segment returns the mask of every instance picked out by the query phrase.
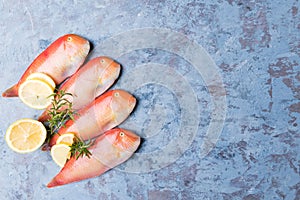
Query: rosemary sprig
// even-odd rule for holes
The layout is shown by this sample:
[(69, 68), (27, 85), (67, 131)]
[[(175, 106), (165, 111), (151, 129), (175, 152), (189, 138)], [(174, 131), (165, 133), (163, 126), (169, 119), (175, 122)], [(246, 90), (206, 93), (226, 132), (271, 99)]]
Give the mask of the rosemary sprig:
[[(48, 130), (46, 142), (49, 143), (52, 137), (56, 134), (58, 134), (58, 130), (62, 127), (64, 127), (67, 120), (72, 119), (70, 120), (74, 120), (75, 115), (79, 115), (72, 108), (73, 104), (67, 98), (68, 96), (72, 96), (72, 94), (68, 93), (63, 90), (56, 90), (54, 94), (50, 95), (49, 98), (53, 98), (52, 103), (52, 105), (47, 114), (51, 117), (47, 120), (48, 124), (49, 130)], [(90, 158), (91, 154), (91, 153), (88, 149), (92, 144), (91, 140), (86, 142), (82, 140), (82, 139), (75, 135), (75, 138), (70, 150), (71, 154), (71, 156), (75, 156), (76, 154), (76, 159), (77, 159), (81, 156), (86, 156)]]
[(77, 160), (79, 157), (87, 156), (89, 159), (92, 154), (88, 149), (92, 144), (91, 140), (86, 141), (86, 142), (81, 139), (77, 136), (75, 136), (75, 138), (70, 150), (72, 158), (75, 155)]
[(50, 140), (57, 132), (61, 127), (65, 126), (66, 121), (70, 119), (74, 120), (75, 115), (77, 114), (72, 108), (72, 102), (70, 102), (67, 98), (67, 96), (72, 96), (72, 94), (71, 93), (67, 93), (63, 90), (59, 90), (49, 96), (49, 98), (53, 98), (51, 107), (48, 111), (48, 114), (50, 117), (47, 122), (48, 122), (49, 130), (47, 137), (47, 142), (51, 141)]

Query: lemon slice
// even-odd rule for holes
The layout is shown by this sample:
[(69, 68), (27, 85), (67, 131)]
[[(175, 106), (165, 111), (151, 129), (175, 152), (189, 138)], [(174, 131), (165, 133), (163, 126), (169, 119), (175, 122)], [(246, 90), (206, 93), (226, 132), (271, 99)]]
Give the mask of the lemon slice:
[(73, 144), (74, 140), (74, 134), (72, 133), (65, 133), (67, 134), (60, 135), (57, 140), (56, 143), (57, 144), (65, 144), (69, 146), (71, 146)]
[(32, 152), (38, 149), (44, 142), (46, 138), (47, 133), (46, 129), (42, 123), (36, 120), (30, 119), (20, 119), (9, 126), (6, 132), (5, 139), (9, 147), (13, 150), (19, 153), (27, 153)]
[(46, 82), (39, 80), (27, 80), (21, 84), (19, 88), (18, 93), (20, 98), (23, 102), (24, 103), (30, 107), (36, 109), (43, 109), (47, 107), (51, 104), (53, 97), (48, 97), (54, 92), (54, 88), (46, 83)]
[(68, 145), (64, 144), (55, 144), (51, 149), (51, 154), (52, 158), (56, 164), (57, 164), (61, 167), (63, 167), (68, 159), (69, 159), (71, 155), (70, 150), (71, 149)]
[(45, 82), (50, 85), (53, 89), (57, 86), (56, 85), (54, 81), (51, 77), (44, 73), (36, 72), (31, 74), (25, 79), (28, 80), (40, 80)]
[(52, 158), (55, 162), (57, 164), (61, 167), (63, 167), (67, 160), (68, 159), (69, 159), (71, 154), (70, 151), (70, 146), (73, 144), (74, 140), (74, 134), (72, 133), (65, 133), (67, 134), (60, 135), (57, 140), (56, 144), (51, 148), (51, 154)]

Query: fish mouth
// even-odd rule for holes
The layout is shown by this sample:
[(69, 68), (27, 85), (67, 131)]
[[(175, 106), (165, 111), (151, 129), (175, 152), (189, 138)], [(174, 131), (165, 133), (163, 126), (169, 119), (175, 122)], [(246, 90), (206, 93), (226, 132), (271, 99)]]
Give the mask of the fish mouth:
[(76, 52), (74, 52), (77, 57), (78, 55), (78, 58), (86, 58), (90, 50), (90, 45), (88, 41), (86, 41), (86, 42), (82, 44), (78, 47)]
[(127, 152), (134, 153), (138, 148), (140, 144), (141, 139), (139, 138), (141, 137), (135, 136), (137, 137), (133, 139), (133, 143), (126, 149)]
[(136, 98), (132, 96), (129, 100), (129, 111), (132, 112), (136, 104)]
[(84, 51), (88, 53), (90, 49), (90, 45), (89, 41), (86, 41), (84, 45), (83, 46)]
[(121, 65), (118, 63), (114, 61), (112, 61), (108, 67), (112, 68), (115, 73), (113, 73), (117, 76), (114, 78), (117, 78), (119, 76), (121, 68)]
[(131, 153), (134, 153), (137, 149), (140, 144), (140, 142), (141, 140), (139, 136), (132, 132), (128, 130), (123, 129), (119, 129), (119, 134), (123, 132), (126, 136), (128, 139), (126, 141), (126, 145), (124, 146), (124, 150)]

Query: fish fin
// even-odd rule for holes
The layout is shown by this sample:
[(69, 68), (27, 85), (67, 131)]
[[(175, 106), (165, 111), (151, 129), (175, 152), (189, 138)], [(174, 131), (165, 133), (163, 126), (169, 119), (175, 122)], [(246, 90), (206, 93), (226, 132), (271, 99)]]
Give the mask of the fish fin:
[(17, 97), (18, 95), (18, 89), (17, 84), (13, 86), (8, 89), (4, 92), (2, 94), (3, 97)]
[(47, 121), (50, 117), (49, 116), (47, 112), (46, 111), (44, 112), (38, 117), (38, 121), (43, 122)]
[(59, 134), (54, 134), (50, 140), (49, 145), (51, 147), (56, 144), (56, 142), (58, 138), (61, 134), (64, 134), (59, 132), (57, 133)]
[(42, 146), (41, 150), (44, 151), (50, 151), (51, 149), (51, 148), (48, 143), (46, 143)]

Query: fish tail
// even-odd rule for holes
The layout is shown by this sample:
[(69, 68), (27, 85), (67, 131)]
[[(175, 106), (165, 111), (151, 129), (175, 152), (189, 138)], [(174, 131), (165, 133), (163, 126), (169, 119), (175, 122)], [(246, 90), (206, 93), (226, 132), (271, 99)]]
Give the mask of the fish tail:
[(63, 182), (59, 180), (55, 177), (55, 178), (52, 179), (47, 185), (48, 188), (51, 188), (57, 186), (64, 185), (64, 183)]
[(8, 89), (4, 92), (2, 94), (3, 97), (17, 97), (18, 95), (18, 88), (17, 84), (13, 86)]

